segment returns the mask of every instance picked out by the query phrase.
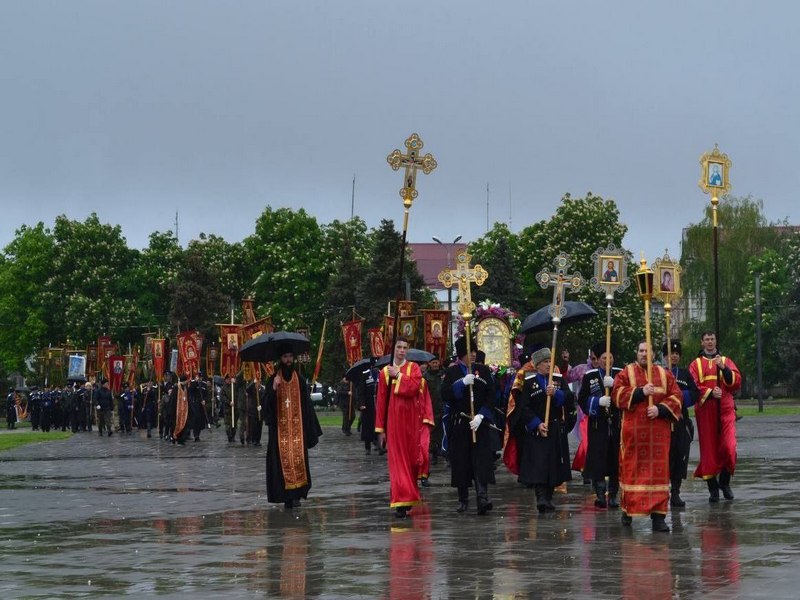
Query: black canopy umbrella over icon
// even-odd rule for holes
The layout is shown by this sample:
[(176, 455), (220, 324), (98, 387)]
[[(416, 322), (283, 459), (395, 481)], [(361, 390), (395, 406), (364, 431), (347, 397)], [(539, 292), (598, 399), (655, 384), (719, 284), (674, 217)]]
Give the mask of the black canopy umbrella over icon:
[[(406, 359), (411, 362), (420, 363), (426, 363), (438, 357), (436, 355), (419, 349), (411, 348), (407, 350)], [(388, 365), (392, 358), (393, 354), (388, 354), (379, 358), (376, 362), (376, 366), (381, 367)]]
[[(549, 311), (551, 305), (547, 305), (528, 315), (524, 320), (520, 328), (519, 333), (524, 334), (551, 331), (553, 327), (552, 317)], [(597, 315), (597, 313), (591, 306), (584, 302), (578, 301), (564, 301), (563, 308), (567, 311), (560, 319), (560, 325), (565, 325), (577, 323), (588, 320)]]
[(239, 349), (239, 356), (242, 361), (267, 362), (278, 360), (283, 352), (288, 349), (296, 356), (310, 351), (310, 341), (303, 335), (295, 332), (279, 331), (271, 333), (265, 333), (243, 344)]

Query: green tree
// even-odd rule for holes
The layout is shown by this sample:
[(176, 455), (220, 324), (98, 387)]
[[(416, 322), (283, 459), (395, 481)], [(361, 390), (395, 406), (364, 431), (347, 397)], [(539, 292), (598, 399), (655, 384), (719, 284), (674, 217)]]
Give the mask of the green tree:
[[(720, 330), (718, 334), (721, 350), (736, 360), (750, 349), (736, 345), (736, 340), (745, 338), (737, 332), (740, 327), (752, 327), (752, 320), (743, 323), (736, 319), (736, 307), (747, 289), (752, 289), (752, 278), (746, 267), (751, 257), (758, 256), (766, 249), (777, 249), (780, 245), (780, 233), (767, 220), (763, 213), (763, 202), (750, 198), (725, 197), (718, 207), (719, 239), (718, 245), (719, 263)], [(712, 244), (711, 207), (706, 207), (704, 219), (699, 223), (691, 225), (684, 230), (681, 259), (684, 300), (693, 309), (683, 332), (684, 337), (696, 342), (702, 329), (714, 329), (714, 274)]]
[(139, 315), (138, 320), (141, 326), (153, 329), (161, 328), (166, 332), (169, 322), (169, 313), (172, 301), (171, 290), (184, 266), (184, 252), (172, 231), (160, 232), (156, 231), (150, 234), (148, 247), (139, 254), (131, 274), (129, 285), (133, 288)]
[(171, 306), (169, 318), (173, 330), (177, 332), (193, 329), (198, 329), (207, 336), (215, 336), (215, 324), (223, 321), (228, 305), (228, 298), (220, 291), (216, 280), (210, 271), (203, 263), (201, 255), (194, 251), (187, 251), (183, 268), (171, 286)]
[(99, 334), (108, 333), (121, 342), (138, 341), (139, 332), (132, 327), (137, 324), (138, 312), (135, 299), (131, 274), (139, 253), (128, 248), (119, 225), (102, 224), (93, 212), (84, 222), (70, 220), (64, 215), (57, 217), (53, 228), (56, 250), (51, 266), (51, 275), (45, 285), (46, 302), (53, 309), (52, 318), (51, 341), (58, 343), (69, 338), (76, 342), (85, 343), (96, 338)]
[[(762, 340), (768, 341), (777, 339), (781, 332), (781, 317), (785, 310), (790, 291), (790, 267), (784, 258), (785, 254), (773, 249), (766, 249), (758, 255), (751, 257), (747, 264), (746, 270), (751, 285), (745, 288), (737, 303), (734, 313), (737, 322), (745, 325), (736, 328), (732, 344), (738, 351), (734, 359), (741, 372), (751, 384), (755, 384), (756, 366), (755, 289), (755, 276), (760, 274), (761, 286), (762, 326)], [(769, 386), (785, 381), (788, 375), (786, 368), (785, 349), (778, 344), (764, 342), (762, 354), (764, 386)]]
[(203, 264), (218, 284), (219, 291), (232, 301), (235, 308), (239, 307), (240, 300), (253, 292), (251, 284), (255, 278), (253, 266), (250, 262), (243, 243), (230, 243), (218, 236), (201, 233), (198, 239), (190, 241), (187, 249), (199, 256)]
[(50, 231), (40, 222), (34, 227), (22, 226), (16, 232), (14, 240), (5, 247), (0, 262), (0, 348), (0, 366), (6, 374), (16, 371), (26, 373), (25, 360), (47, 344), (51, 337), (55, 313), (43, 294), (56, 253), (55, 241)]
[(517, 236), (513, 235), (505, 223), (497, 222), (487, 234), (469, 245), (473, 264), (480, 264), (488, 271), (489, 275), (486, 281), (473, 295), (477, 298), (487, 298), (518, 313), (524, 310), (526, 305), (519, 274), (519, 265), (520, 261)]
[[(543, 269), (552, 270), (555, 257), (561, 252), (567, 253), (573, 261), (570, 272), (580, 271), (588, 285), (576, 293), (568, 292), (565, 299), (585, 301), (597, 310), (599, 316), (590, 321), (560, 329), (560, 348), (570, 348), (573, 359), (583, 360), (590, 345), (605, 340), (605, 325), (606, 303), (604, 295), (593, 290), (588, 283), (594, 273), (594, 264), (591, 257), (598, 248), (611, 245), (620, 248), (627, 228), (620, 220), (619, 211), (614, 200), (606, 200), (590, 192), (583, 198), (573, 198), (566, 193), (554, 215), (548, 220), (535, 223), (521, 231), (518, 237), (518, 255), (522, 258), (521, 279), (530, 313), (552, 301), (552, 288), (543, 291), (534, 277)], [(632, 360), (637, 341), (644, 335), (643, 308), (632, 280), (632, 288), (615, 296), (612, 315), (613, 340), (620, 360)], [(658, 348), (664, 321), (655, 313), (652, 320), (653, 344)], [(629, 262), (628, 274), (631, 279), (639, 265)], [(533, 339), (549, 343), (550, 334), (540, 334)]]
[(302, 209), (296, 211), (286, 208), (273, 209), (268, 206), (257, 220), (254, 234), (243, 240), (249, 263), (255, 267), (252, 273), (254, 279), (244, 287), (255, 294), (257, 314), (262, 315), (270, 314), (275, 324), (284, 329), (291, 329), (301, 322), (320, 322), (320, 309), (325, 296), (330, 274), (320, 252), (323, 242), (323, 232), (315, 218)]
[[(358, 288), (357, 297), (362, 316), (375, 326), (382, 325), (388, 302), (397, 298), (400, 269), (400, 255), (402, 240), (400, 233), (395, 229), (393, 221), (384, 219), (378, 228), (372, 231), (372, 244), (373, 252), (366, 272)], [(417, 302), (418, 310), (432, 305), (432, 294), (425, 286), (423, 278), (407, 249), (404, 264), (404, 280), (408, 280), (411, 293), (410, 299)]]
[(782, 364), (783, 380), (791, 386), (790, 394), (796, 396), (800, 387), (800, 231), (788, 236), (785, 242), (783, 257), (788, 273), (788, 283), (782, 306), (771, 306), (776, 315), (774, 328), (777, 333), (773, 339), (764, 336), (764, 348), (770, 346), (780, 353)]

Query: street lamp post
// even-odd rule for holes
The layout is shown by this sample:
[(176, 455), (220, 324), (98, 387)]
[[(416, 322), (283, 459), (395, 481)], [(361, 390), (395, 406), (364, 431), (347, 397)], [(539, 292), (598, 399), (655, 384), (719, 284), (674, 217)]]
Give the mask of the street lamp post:
[[(452, 307), (452, 287), (448, 287), (447, 291), (448, 293), (448, 309), (450, 316), (448, 323), (448, 352), (452, 352), (453, 337), (452, 326), (453, 328)], [(451, 255), (450, 253), (451, 247), (461, 240), (462, 235), (458, 235), (451, 243), (444, 243), (437, 236), (432, 236), (433, 241), (445, 247), (447, 256), (447, 268), (451, 268)]]

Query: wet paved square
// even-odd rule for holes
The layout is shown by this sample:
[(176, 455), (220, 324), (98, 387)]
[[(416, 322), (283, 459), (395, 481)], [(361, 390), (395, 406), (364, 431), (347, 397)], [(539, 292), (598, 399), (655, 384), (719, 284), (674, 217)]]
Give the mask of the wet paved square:
[[(433, 467), (431, 487), (422, 492), (427, 502), (404, 521), (394, 521), (388, 508), (388, 480), (384, 456), (366, 456), (356, 436), (344, 438), (337, 428), (327, 428), (319, 446), (311, 451), (312, 491), (301, 508), (289, 511), (265, 501), (265, 449), (228, 445), (222, 429), (204, 433), (203, 441), (179, 447), (138, 434), (105, 438), (82, 432), (65, 441), (30, 445), (0, 454), (0, 598), (63, 598), (139, 596), (231, 598), (276, 597), (350, 598), (677, 598), (800, 598), (800, 417), (751, 417), (739, 422), (739, 467), (733, 481), (736, 501), (710, 506), (703, 482), (684, 483), (686, 509), (669, 515), (672, 534), (652, 534), (649, 520), (635, 518), (633, 528), (622, 528), (618, 511), (595, 510), (589, 487), (576, 480), (556, 499), (557, 513), (538, 515), (531, 490), (523, 489), (501, 465), (497, 484), (491, 490), (495, 508), (487, 517), (455, 514), (456, 497), (444, 464)], [(690, 470), (697, 462), (697, 442), (693, 444)]]

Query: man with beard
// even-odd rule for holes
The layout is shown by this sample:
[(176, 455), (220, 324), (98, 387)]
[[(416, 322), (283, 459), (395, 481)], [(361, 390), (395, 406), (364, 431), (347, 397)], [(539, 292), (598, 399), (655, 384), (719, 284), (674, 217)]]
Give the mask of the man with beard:
[(269, 433), (266, 461), (266, 482), (268, 501), (275, 503), (283, 502), (286, 509), (299, 507), (301, 499), (306, 498), (311, 485), (308, 449), (316, 446), (322, 431), (312, 404), (306, 380), (294, 368), (295, 357), (290, 344), (282, 344), (276, 349), (280, 359), (278, 368), (266, 385), (265, 419)]
[[(592, 348), (592, 355), (598, 356), (598, 367), (587, 371), (582, 379), (578, 399), (581, 409), (587, 417), (587, 434), (588, 442), (584, 472), (584, 476), (592, 480), (596, 495), (595, 506), (599, 508), (618, 508), (617, 495), (619, 488), (620, 415), (618, 409), (611, 404), (611, 397), (605, 393), (613, 387), (615, 376), (622, 370), (613, 366), (614, 358), (612, 352), (606, 352), (604, 344), (598, 344)], [(607, 375), (605, 368), (607, 361), (612, 367)], [(608, 476), (608, 486), (605, 485)]]
[[(514, 437), (514, 445), (508, 440), (506, 446), (512, 448), (507, 454), (517, 453), (516, 457), (511, 456), (505, 461), (518, 464), (518, 481), (535, 491), (537, 510), (541, 513), (555, 510), (552, 500), (555, 487), (571, 479), (566, 423), (575, 413), (574, 396), (560, 376), (553, 378), (553, 382), (549, 383), (551, 352), (548, 347), (540, 347), (531, 353), (531, 359), (518, 371), (512, 388), (511, 399), (508, 407), (507, 434)], [(548, 423), (546, 407), (549, 398), (551, 406)]]
[(615, 406), (621, 411), (620, 476), (622, 519), (623, 525), (631, 525), (633, 516), (651, 516), (653, 532), (670, 532), (664, 518), (668, 509), (669, 491), (669, 448), (672, 423), (681, 419), (681, 392), (672, 374), (659, 365), (652, 365), (650, 375), (648, 371), (648, 356), (651, 351), (646, 341), (641, 341), (637, 347), (636, 361), (626, 366), (615, 378), (611, 396)]
[(680, 492), (682, 480), (686, 479), (689, 455), (691, 442), (694, 436), (694, 428), (688, 412), (688, 408), (695, 405), (700, 394), (695, 382), (688, 370), (680, 367), (681, 357), (681, 343), (677, 340), (670, 340), (669, 349), (666, 343), (662, 346), (662, 353), (666, 357), (668, 351), (670, 356), (671, 371), (682, 392), (682, 419), (674, 425), (671, 436), (670, 449), (670, 477), (671, 485), (670, 506), (678, 508), (685, 507), (685, 502), (680, 497)]
[[(458, 489), (458, 513), (466, 512), (468, 505), (469, 489), (474, 484), (476, 492), (477, 513), (484, 516), (493, 506), (488, 495), (488, 484), (495, 484), (494, 467), (494, 442), (490, 424), (494, 424), (495, 389), (494, 380), (487, 365), (475, 363), (475, 353), (477, 349), (473, 347), (468, 367), (466, 338), (462, 337), (456, 341), (455, 347), (458, 361), (447, 369), (441, 386), (442, 398), (450, 407), (449, 451), (451, 470), (451, 486)], [(475, 411), (474, 417), (470, 419), (471, 409), (471, 400)]]
[(405, 518), (409, 510), (422, 502), (417, 481), (426, 462), (429, 440), (422, 449), (423, 438), (422, 428), (433, 426), (430, 410), (430, 400), (424, 385), (420, 368), (417, 364), (406, 359), (409, 343), (404, 337), (397, 337), (392, 362), (381, 370), (378, 382), (375, 430), (378, 436), (379, 446), (387, 449), (390, 486), (390, 507), (395, 509), (394, 517)]
[(741, 387), (741, 375), (736, 365), (730, 358), (722, 356), (717, 349), (716, 333), (712, 331), (705, 331), (701, 336), (702, 350), (700, 356), (691, 363), (688, 369), (700, 392), (699, 398), (695, 408), (700, 449), (700, 460), (693, 477), (706, 480), (709, 491), (709, 502), (714, 503), (719, 502), (719, 493), (721, 489), (726, 500), (732, 500), (734, 496), (730, 486), (730, 481), (735, 469), (737, 457), (736, 448), (735, 406), (733, 395)]

